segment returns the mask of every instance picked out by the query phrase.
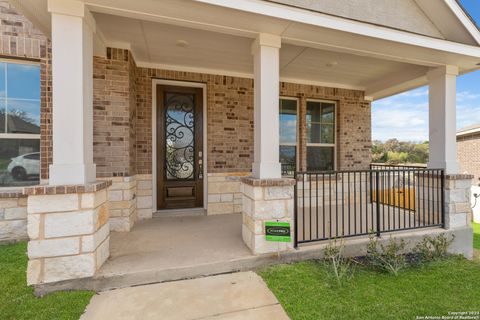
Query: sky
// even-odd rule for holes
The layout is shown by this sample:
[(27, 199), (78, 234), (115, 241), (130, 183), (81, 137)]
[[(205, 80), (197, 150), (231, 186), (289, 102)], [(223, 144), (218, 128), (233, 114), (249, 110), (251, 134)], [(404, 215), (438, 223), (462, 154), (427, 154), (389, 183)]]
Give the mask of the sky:
[[(417, 89), (394, 96), (373, 102), (372, 107), (372, 138), (375, 140), (380, 140), (384, 141), (391, 138), (396, 138), (403, 141), (415, 141), (419, 142), (428, 140), (428, 87), (422, 87)], [(457, 80), (457, 129), (470, 125), (480, 123), (480, 70), (458, 77)], [(480, 25), (480, 0), (459, 0), (478, 25)]]

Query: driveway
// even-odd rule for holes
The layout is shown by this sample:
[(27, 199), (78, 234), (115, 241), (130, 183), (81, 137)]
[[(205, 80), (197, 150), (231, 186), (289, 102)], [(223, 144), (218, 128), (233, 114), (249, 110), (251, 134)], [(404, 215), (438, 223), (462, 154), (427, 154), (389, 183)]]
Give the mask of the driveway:
[(93, 297), (81, 320), (106, 319), (230, 319), (253, 319), (278, 320), (289, 319), (279, 302), (260, 277), (255, 272), (242, 272), (195, 279), (133, 287), (103, 292)]

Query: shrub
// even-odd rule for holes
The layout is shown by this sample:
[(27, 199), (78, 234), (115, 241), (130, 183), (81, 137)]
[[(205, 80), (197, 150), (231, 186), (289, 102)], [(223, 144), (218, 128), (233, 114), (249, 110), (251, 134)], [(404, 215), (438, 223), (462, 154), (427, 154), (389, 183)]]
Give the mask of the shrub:
[(335, 239), (334, 241), (329, 243), (325, 249), (324, 253), (325, 255), (325, 261), (327, 265), (327, 269), (331, 271), (335, 277), (338, 284), (341, 285), (344, 279), (349, 279), (353, 275), (352, 260), (347, 258), (343, 255), (343, 251), (345, 246), (343, 240), (338, 247)]
[(369, 265), (377, 269), (382, 271), (391, 273), (396, 276), (400, 270), (406, 266), (406, 259), (403, 253), (406, 243), (402, 238), (398, 243), (392, 236), (386, 245), (380, 244), (375, 236), (371, 235), (370, 240), (367, 246), (367, 250), (366, 261)]
[(442, 259), (448, 256), (448, 248), (454, 240), (455, 236), (453, 234), (449, 240), (445, 234), (441, 234), (433, 238), (429, 236), (424, 237), (422, 241), (415, 246), (413, 250), (414, 254), (418, 255), (421, 261), (425, 261), (427, 262)]

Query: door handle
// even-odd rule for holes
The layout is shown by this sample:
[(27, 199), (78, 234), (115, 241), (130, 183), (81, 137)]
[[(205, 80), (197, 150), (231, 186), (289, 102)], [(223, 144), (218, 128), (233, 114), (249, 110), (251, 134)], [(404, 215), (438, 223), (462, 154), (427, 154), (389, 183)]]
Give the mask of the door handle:
[(203, 179), (203, 161), (204, 160), (200, 159), (198, 161), (198, 178), (199, 180)]

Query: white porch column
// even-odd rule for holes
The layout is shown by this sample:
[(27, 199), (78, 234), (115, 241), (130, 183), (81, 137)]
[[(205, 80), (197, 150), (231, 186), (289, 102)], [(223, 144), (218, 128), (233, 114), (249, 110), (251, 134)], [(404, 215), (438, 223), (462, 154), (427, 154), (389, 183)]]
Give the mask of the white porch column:
[(454, 66), (445, 66), (430, 71), (427, 75), (429, 83), (429, 158), (428, 168), (444, 168), (447, 174), (454, 174), (459, 172), (459, 165), (457, 161), (456, 144), (456, 78), (458, 74), (458, 67)]
[(260, 34), (252, 45), (252, 53), (254, 57), (254, 152), (253, 177), (258, 179), (281, 178), (281, 165), (279, 161), (279, 50), (281, 46), (281, 37), (267, 34)]
[(93, 36), (95, 30), (95, 21), (83, 2), (74, 0), (48, 0), (48, 8), (52, 18), (52, 63), (53, 85), (53, 163), (50, 167), (49, 181), (50, 185), (69, 184), (83, 184), (94, 181), (96, 177), (96, 170), (93, 160)]

